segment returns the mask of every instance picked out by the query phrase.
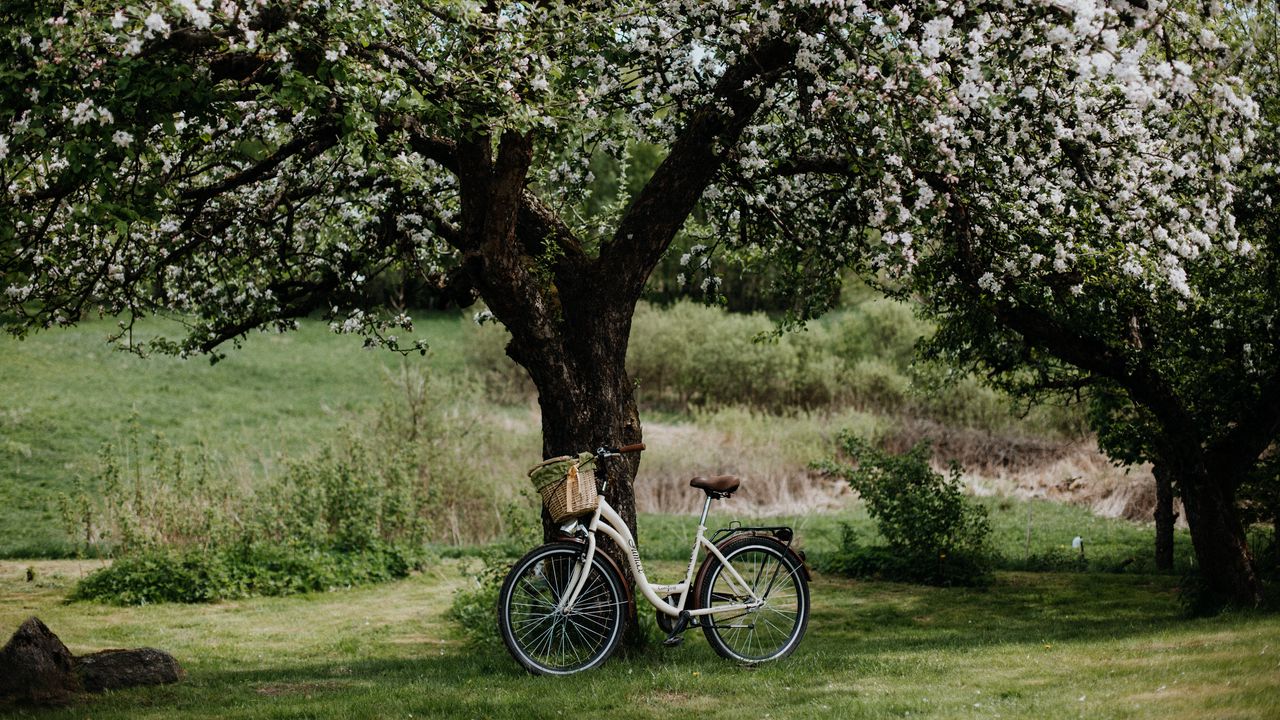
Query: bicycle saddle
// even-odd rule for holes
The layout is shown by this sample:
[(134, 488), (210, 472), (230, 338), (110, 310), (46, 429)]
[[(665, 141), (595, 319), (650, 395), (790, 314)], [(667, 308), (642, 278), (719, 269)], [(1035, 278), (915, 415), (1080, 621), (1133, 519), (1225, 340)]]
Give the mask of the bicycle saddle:
[(726, 475), (709, 477), (694, 477), (690, 482), (691, 487), (702, 489), (709, 497), (726, 498), (733, 494), (740, 486), (740, 479), (734, 476)]

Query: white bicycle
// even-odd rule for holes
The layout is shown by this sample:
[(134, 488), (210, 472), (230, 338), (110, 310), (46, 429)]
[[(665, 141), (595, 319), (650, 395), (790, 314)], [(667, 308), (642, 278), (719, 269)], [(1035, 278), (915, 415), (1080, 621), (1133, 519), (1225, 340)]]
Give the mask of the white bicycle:
[[(678, 644), (686, 630), (700, 626), (714, 651), (728, 659), (752, 665), (785, 657), (795, 650), (806, 630), (810, 605), (807, 568), (802, 556), (790, 546), (793, 535), (790, 527), (742, 527), (735, 524), (706, 538), (706, 519), (712, 500), (730, 497), (740, 486), (739, 480), (733, 476), (695, 477), (689, 484), (707, 494), (683, 582), (672, 584), (651, 583), (646, 576), (635, 539), (617, 512), (601, 497), (593, 513), (562, 525), (563, 539), (537, 547), (515, 563), (500, 589), (497, 612), (500, 632), (511, 655), (533, 674), (566, 675), (600, 666), (616, 648), (636, 607), (632, 590), (613, 557), (598, 548), (597, 536), (602, 533), (627, 552), (636, 587), (657, 610), (658, 625), (668, 634), (666, 645)], [(600, 447), (594, 454), (597, 459), (645, 449), (643, 443), (619, 448)], [(698, 567), (700, 549), (708, 553)]]

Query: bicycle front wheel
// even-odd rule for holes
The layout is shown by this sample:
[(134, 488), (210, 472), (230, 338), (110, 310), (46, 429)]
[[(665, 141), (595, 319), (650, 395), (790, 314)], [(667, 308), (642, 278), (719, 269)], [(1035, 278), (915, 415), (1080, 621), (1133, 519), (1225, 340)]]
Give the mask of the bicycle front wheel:
[(581, 559), (586, 551), (581, 544), (564, 542), (548, 544), (535, 549), (516, 562), (500, 589), (497, 612), (500, 633), (511, 655), (532, 674), (566, 675), (596, 667), (608, 658), (620, 642), (626, 618), (626, 595), (623, 581), (612, 568), (598, 556), (594, 557), (579, 595), (568, 611), (559, 610), (561, 600), (571, 593), (584, 569)]
[[(770, 538), (749, 536), (726, 543), (720, 550), (737, 576), (713, 555), (708, 556), (699, 589), (700, 607), (725, 609), (702, 617), (701, 624), (709, 644), (721, 657), (751, 664), (783, 658), (795, 650), (806, 630), (809, 611), (809, 590), (802, 565), (784, 545)], [(736, 605), (750, 605), (753, 593), (763, 604), (745, 609), (731, 609)]]

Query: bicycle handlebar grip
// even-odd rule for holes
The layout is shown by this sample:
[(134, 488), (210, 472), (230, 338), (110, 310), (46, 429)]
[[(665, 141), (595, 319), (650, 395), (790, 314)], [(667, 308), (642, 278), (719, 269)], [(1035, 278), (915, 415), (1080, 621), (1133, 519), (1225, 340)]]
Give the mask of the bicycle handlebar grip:
[(646, 449), (645, 443), (636, 443), (634, 444), (628, 445), (618, 448), (617, 452), (622, 453), (627, 453), (641, 451)]

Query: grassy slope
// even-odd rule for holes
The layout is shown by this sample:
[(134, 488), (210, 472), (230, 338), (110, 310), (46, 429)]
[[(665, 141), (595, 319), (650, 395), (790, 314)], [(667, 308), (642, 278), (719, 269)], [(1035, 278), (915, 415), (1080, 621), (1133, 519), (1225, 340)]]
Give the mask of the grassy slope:
[[(133, 608), (61, 603), (75, 566), (65, 561), (38, 563), (36, 584), (21, 581), (23, 565), (0, 562), (0, 631), (6, 634), (27, 615), (38, 614), (79, 653), (106, 647), (156, 646), (177, 654), (190, 676), (177, 686), (129, 690), (91, 699), (76, 710), (26, 712), (33, 717), (157, 718), (452, 717), (531, 718), (603, 715), (620, 718), (1093, 717), (1120, 718), (1274, 718), (1280, 711), (1280, 616), (1238, 615), (1191, 621), (1179, 618), (1168, 577), (1002, 573), (988, 591), (949, 590), (818, 577), (810, 632), (794, 657), (759, 670), (739, 667), (716, 658), (697, 633), (678, 649), (651, 647), (583, 675), (559, 680), (525, 675), (500, 647), (460, 645), (441, 616), (454, 589), (465, 581), (456, 562), (444, 563), (432, 572), (389, 585), (308, 596), (197, 606), (167, 605)], [(661, 577), (674, 575), (672, 563), (661, 563)]]
[[(304, 322), (301, 331), (283, 335), (253, 334), (241, 350), (231, 350), (224, 361), (212, 366), (206, 359), (181, 360), (165, 357), (141, 358), (111, 349), (102, 340), (112, 328), (108, 321), (88, 322), (74, 329), (41, 333), (22, 342), (0, 337), (0, 557), (59, 554), (68, 550), (56, 509), (56, 496), (93, 474), (102, 443), (119, 439), (130, 417), (136, 413), (144, 437), (160, 429), (174, 442), (188, 446), (202, 442), (251, 473), (286, 453), (296, 456), (311, 451), (339, 432), (351, 413), (384, 398), (385, 368), (395, 368), (400, 361), (396, 354), (362, 350), (358, 338), (335, 338), (321, 323)], [(444, 372), (456, 371), (461, 365), (462, 320), (456, 315), (438, 315), (420, 319), (417, 330), (436, 348), (429, 362)]]
[[(284, 453), (303, 456), (337, 435), (357, 410), (385, 400), (386, 370), (401, 362), (397, 355), (361, 350), (358, 339), (332, 336), (321, 323), (305, 322), (300, 332), (284, 335), (251, 334), (245, 346), (218, 364), (159, 357), (144, 360), (109, 349), (101, 340), (110, 329), (108, 322), (91, 322), (74, 329), (39, 334), (23, 342), (0, 337), (0, 557), (53, 556), (70, 551), (56, 512), (56, 495), (74, 488), (76, 478), (92, 476), (103, 442), (116, 441), (135, 412), (144, 437), (159, 429), (180, 446), (206, 442), (237, 474), (253, 476)], [(730, 409), (696, 416), (695, 424), (727, 447), (703, 447), (700, 434), (691, 441), (672, 424), (647, 455), (641, 471), (682, 477), (732, 466), (735, 453), (752, 449), (749, 475), (768, 471), (768, 452), (802, 465), (828, 451), (818, 437), (831, 431), (832, 418), (804, 415), (783, 419)], [(1063, 550), (1075, 535), (1084, 535), (1092, 568), (1105, 567), (1135, 555), (1138, 569), (1148, 562), (1151, 528), (1098, 518), (1081, 508), (1053, 504), (990, 500), (997, 548), (1010, 560), (1023, 558), (1028, 508), (1032, 511), (1032, 554)], [(418, 330), (434, 344), (427, 363), (442, 375), (458, 374), (463, 364), (464, 320), (454, 314), (420, 317)], [(806, 546), (819, 552), (836, 547), (842, 521), (854, 524), (864, 543), (873, 541), (873, 527), (862, 512), (778, 518), (797, 527)], [(688, 557), (688, 517), (648, 516), (640, 528), (647, 555), (672, 559)], [(876, 418), (848, 411), (833, 422), (867, 431)], [(716, 509), (722, 521), (751, 515), (736, 500)], [(698, 494), (680, 481), (673, 491), (696, 506)], [(653, 481), (643, 481), (640, 491), (650, 491)], [(1189, 549), (1189, 543), (1179, 542), (1180, 553)], [(517, 424), (528, 422), (522, 409)]]

